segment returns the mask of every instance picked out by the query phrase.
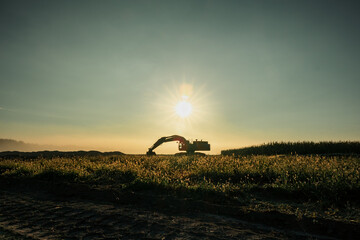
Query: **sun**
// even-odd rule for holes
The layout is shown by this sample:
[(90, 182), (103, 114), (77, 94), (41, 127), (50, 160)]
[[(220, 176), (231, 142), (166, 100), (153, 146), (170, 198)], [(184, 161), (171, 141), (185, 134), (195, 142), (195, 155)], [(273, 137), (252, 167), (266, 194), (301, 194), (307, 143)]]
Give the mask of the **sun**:
[(191, 114), (192, 110), (192, 106), (190, 102), (187, 101), (188, 97), (189, 96), (182, 96), (182, 100), (177, 103), (175, 109), (176, 114), (182, 118), (186, 118), (187, 117)]

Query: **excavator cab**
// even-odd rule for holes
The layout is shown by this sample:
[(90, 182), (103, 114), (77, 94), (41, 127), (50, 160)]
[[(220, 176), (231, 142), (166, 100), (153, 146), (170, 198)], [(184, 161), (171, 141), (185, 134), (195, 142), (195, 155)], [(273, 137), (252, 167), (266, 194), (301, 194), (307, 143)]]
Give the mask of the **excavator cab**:
[(186, 151), (187, 150), (187, 146), (186, 143), (182, 142), (179, 142), (178, 145), (178, 150), (181, 151)]

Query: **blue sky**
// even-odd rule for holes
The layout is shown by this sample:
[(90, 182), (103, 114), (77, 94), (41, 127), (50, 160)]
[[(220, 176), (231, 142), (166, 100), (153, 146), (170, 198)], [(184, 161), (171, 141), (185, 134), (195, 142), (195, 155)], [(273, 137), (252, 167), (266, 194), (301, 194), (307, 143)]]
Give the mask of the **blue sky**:
[[(356, 1), (276, 1), (0, 1), (0, 138), (10, 138), (35, 143), (83, 149), (117, 150), (129, 153), (143, 153), (161, 136), (179, 134), (190, 139), (204, 139), (210, 141), (214, 154), (223, 149), (240, 147), (272, 141), (333, 140), (359, 140), (360, 132), (360, 47), (360, 18), (358, 14), (360, 6)], [(174, 108), (183, 95), (180, 87), (185, 85), (192, 88), (190, 99), (193, 106), (193, 113), (186, 120), (175, 115)], [(176, 143), (168, 143), (158, 149), (159, 154), (176, 152)]]

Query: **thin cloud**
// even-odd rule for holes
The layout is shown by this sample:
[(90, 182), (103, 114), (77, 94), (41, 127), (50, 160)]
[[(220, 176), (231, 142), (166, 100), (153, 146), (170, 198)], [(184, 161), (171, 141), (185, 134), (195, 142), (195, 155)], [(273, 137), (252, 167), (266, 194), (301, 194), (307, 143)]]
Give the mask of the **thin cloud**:
[(5, 108), (0, 106), (0, 110), (7, 111), (13, 111), (11, 109)]

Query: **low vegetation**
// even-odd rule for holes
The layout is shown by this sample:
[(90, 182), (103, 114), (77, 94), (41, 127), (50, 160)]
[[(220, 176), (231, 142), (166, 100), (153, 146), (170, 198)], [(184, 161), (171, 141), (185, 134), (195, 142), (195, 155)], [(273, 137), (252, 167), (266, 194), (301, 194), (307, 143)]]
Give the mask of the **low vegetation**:
[(221, 151), (222, 155), (242, 156), (257, 155), (276, 155), (283, 154), (312, 155), (316, 154), (319, 155), (360, 155), (360, 142), (354, 141), (345, 141), (343, 142), (273, 142), (257, 146), (254, 146), (237, 149), (225, 150)]
[(107, 185), (124, 190), (129, 189), (134, 190), (145, 189), (185, 194), (193, 196), (212, 195), (222, 198), (233, 199), (244, 199), (251, 194), (263, 194), (275, 197), (298, 199), (304, 201), (317, 202), (329, 206), (341, 206), (351, 203), (358, 204), (360, 192), (360, 158), (354, 157), (288, 156), (256, 156), (246, 157), (218, 156), (158, 156), (150, 157), (140, 156), (121, 155), (117, 156), (110, 156), (59, 158), (11, 159), (0, 159), (0, 178), (35, 179), (50, 181), (56, 181), (94, 185)]

